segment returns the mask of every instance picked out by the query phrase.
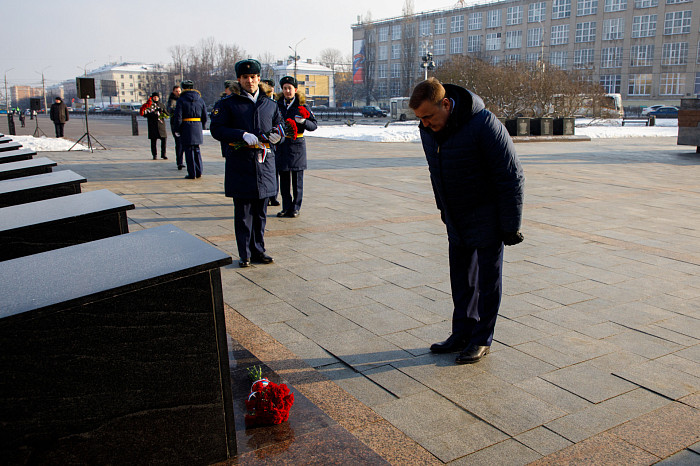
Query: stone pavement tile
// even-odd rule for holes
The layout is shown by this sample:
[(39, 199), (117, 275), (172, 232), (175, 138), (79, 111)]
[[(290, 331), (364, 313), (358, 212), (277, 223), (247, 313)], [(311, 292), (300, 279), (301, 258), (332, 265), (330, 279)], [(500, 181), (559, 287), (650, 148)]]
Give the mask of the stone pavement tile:
[(629, 327), (634, 327), (646, 325), (665, 320), (675, 316), (673, 313), (641, 302), (633, 302), (620, 305), (604, 311), (598, 315), (607, 317), (610, 321)]
[(559, 326), (574, 330), (587, 327), (607, 321), (607, 319), (592, 316), (588, 313), (578, 311), (574, 310), (567, 306), (567, 307), (550, 310), (541, 311), (533, 315), (539, 318), (555, 324)]
[(429, 390), (429, 388), (394, 367), (390, 365), (385, 365), (364, 372), (363, 375), (367, 377), (387, 391), (400, 398), (410, 396), (423, 391)]
[(431, 274), (428, 276), (422, 271), (404, 270), (388, 270), (375, 272), (378, 277), (387, 282), (392, 283), (403, 288), (412, 288), (426, 284), (442, 282), (447, 278), (447, 270), (443, 275)]
[(686, 373), (696, 378), (700, 379), (700, 365), (688, 359), (680, 357), (675, 354), (672, 354), (656, 359), (656, 361), (677, 371)]
[(538, 427), (520, 434), (513, 438), (541, 455), (545, 456), (572, 445), (572, 442), (549, 430), (543, 427)]
[(314, 340), (327, 351), (357, 371), (364, 371), (379, 366), (406, 359), (413, 358), (411, 354), (397, 347), (386, 340), (362, 328), (327, 335), (318, 336)]
[(588, 364), (601, 370), (608, 373), (614, 373), (615, 371), (648, 361), (648, 359), (634, 353), (622, 350), (607, 354), (587, 361)]
[(544, 346), (537, 342), (527, 342), (513, 347), (514, 348), (549, 364), (557, 368), (565, 367), (580, 362), (579, 358), (564, 354), (560, 352)]
[(534, 276), (509, 276), (504, 273), (503, 284), (503, 296), (515, 296), (547, 288), (551, 284)]
[(611, 411), (624, 416), (628, 419), (632, 419), (652, 411), (670, 404), (672, 401), (664, 397), (643, 388), (636, 388), (636, 389), (600, 403), (600, 405)]
[(376, 422), (367, 425), (350, 432), (356, 437), (388, 461), (391, 465), (422, 466), (439, 466), (444, 464), (433, 455), (385, 420)]
[(313, 315), (319, 313), (326, 313), (330, 310), (328, 308), (309, 298), (305, 296), (290, 296), (286, 295), (284, 298), (285, 302), (286, 302), (298, 310), (302, 313), (307, 316)]
[(509, 385), (491, 390), (482, 396), (476, 396), (468, 391), (464, 393), (454, 395), (453, 399), (456, 403), (495, 427), (512, 436), (542, 425), (555, 419), (566, 415), (565, 412), (517, 387)]
[(700, 391), (693, 394), (680, 398), (678, 401), (693, 407), (697, 409), (700, 409)]
[(657, 465), (662, 466), (697, 466), (700, 462), (700, 454), (695, 451), (689, 449), (687, 450), (683, 450), (655, 464)]
[(691, 375), (687, 373), (678, 371), (662, 363), (655, 360), (651, 360), (640, 364), (615, 371), (614, 375), (667, 397), (676, 400), (682, 397), (696, 392), (700, 390), (700, 378)]
[(560, 303), (529, 292), (528, 292), (529, 293), (523, 293), (519, 295), (522, 299), (543, 309), (548, 310), (560, 309), (564, 306)]
[[(684, 334), (682, 329), (680, 332), (666, 328), (659, 324), (663, 324), (663, 321), (656, 324), (652, 324), (645, 326), (634, 328), (637, 330), (674, 343), (687, 347), (700, 343), (700, 338), (692, 337)], [(684, 333), (690, 333), (687, 329)], [(687, 318), (684, 315), (683, 318)]]
[(327, 366), (319, 367), (318, 371), (333, 381), (351, 395), (367, 406), (374, 409), (376, 407), (394, 401), (397, 397), (369, 379), (362, 374), (360, 374), (341, 363), (338, 363)]
[(530, 292), (535, 295), (566, 306), (594, 299), (594, 296), (561, 286), (550, 286), (550, 287)]
[(670, 311), (676, 314), (684, 315), (693, 318), (697, 319), (700, 314), (700, 298), (688, 299), (680, 298), (666, 294), (646, 299), (644, 302), (650, 305)]
[(568, 355), (578, 358), (582, 361), (591, 359), (618, 351), (620, 349), (609, 343), (602, 340), (597, 340), (576, 332), (569, 332), (564, 334), (554, 335), (540, 339), (538, 343)]
[(504, 293), (503, 294), (499, 311), (499, 315), (507, 317), (511, 319), (515, 319), (521, 316), (524, 316), (539, 312), (543, 309), (524, 300), (519, 296), (510, 296)]
[(683, 346), (664, 339), (635, 330), (630, 330), (606, 338), (602, 340), (608, 342), (622, 349), (651, 359), (660, 357), (684, 348)]
[(697, 443), (688, 447), (688, 450), (690, 450), (698, 454), (700, 454), (700, 442)]
[(291, 327), (300, 333), (315, 341), (347, 331), (360, 328), (358, 325), (339, 314), (331, 311), (327, 311), (323, 313), (321, 312), (308, 316), (304, 316), (285, 322)]
[(450, 464), (456, 466), (522, 466), (530, 463), (540, 457), (538, 453), (519, 442), (511, 438), (456, 460)]
[(697, 340), (700, 340), (700, 320), (684, 316), (677, 316), (656, 323), (658, 326)]
[(635, 385), (612, 375), (595, 367), (585, 363), (575, 365), (563, 368), (540, 376), (542, 378), (593, 403), (597, 403), (635, 389)]
[(610, 322), (602, 322), (602, 323), (584, 327), (577, 329), (577, 331), (587, 336), (597, 339), (601, 339), (629, 331), (626, 327)]
[(428, 348), (432, 343), (444, 341), (451, 333), (451, 321), (443, 320), (436, 323), (424, 325), (425, 326), (409, 330), (406, 332), (423, 342)]
[(376, 286), (385, 284), (386, 281), (369, 272), (359, 272), (361, 273), (347, 274), (341, 276), (337, 276), (331, 279), (351, 290), (356, 290)]
[[(447, 303), (451, 311), (452, 305), (449, 280), (445, 280), (445, 281), (423, 285), (412, 288), (412, 291), (434, 302)], [(443, 291), (444, 288), (448, 291)]]
[(264, 331), (276, 340), (283, 345), (305, 341), (308, 341), (308, 338), (283, 322), (279, 322), (266, 325)]
[(691, 360), (697, 363), (700, 363), (700, 344), (696, 344), (686, 349), (674, 353), (676, 356)]
[[(534, 315), (535, 313), (527, 315), (522, 315), (517, 317), (513, 317), (512, 319), (529, 327), (531, 327), (541, 331), (550, 336), (565, 334), (570, 332), (570, 329), (557, 325)], [(537, 313), (541, 311), (540, 308)]]
[(627, 416), (609, 409), (599, 404), (595, 404), (583, 409), (554, 420), (544, 425), (548, 429), (575, 443), (581, 442), (583, 440), (610, 429), (629, 420)]
[(307, 364), (312, 367), (316, 368), (331, 365), (339, 362), (339, 360), (312, 341), (308, 339), (287, 343), (285, 345), (289, 350), (303, 360)]
[(324, 264), (316, 264), (300, 265), (289, 267), (289, 271), (305, 280), (309, 280), (321, 278), (330, 278), (341, 277), (348, 274), (355, 274), (362, 270), (353, 266), (353, 263), (343, 263), (339, 264), (332, 264), (328, 265)]
[(539, 330), (529, 327), (518, 322), (507, 318), (501, 317), (496, 321), (495, 338), (500, 342), (509, 346), (513, 346), (533, 341), (548, 335), (547, 334)]
[[(377, 335), (384, 335), (401, 331), (404, 331), (422, 326), (424, 324), (400, 312), (378, 303), (372, 306), (348, 309), (343, 315), (357, 324)], [(365, 310), (369, 312), (360, 312)]]
[(236, 308), (240, 313), (257, 325), (262, 328), (269, 324), (283, 322), (298, 319), (306, 316), (290, 305), (285, 302), (277, 302), (258, 307), (254, 309), (249, 308)]
[(470, 423), (463, 427), (428, 439), (422, 442), (421, 445), (441, 460), (446, 463), (505, 440), (509, 438), (507, 435), (490, 425), (482, 421), (478, 420), (476, 422)]
[(624, 441), (609, 433), (602, 433), (533, 462), (530, 466), (560, 465), (595, 464), (651, 465), (658, 461), (659, 457), (653, 455)]
[(666, 457), (700, 441), (700, 410), (678, 403), (673, 403), (639, 417), (611, 430), (612, 434), (630, 443), (646, 450), (661, 458)]
[(556, 370), (557, 367), (518, 350), (518, 349), (507, 347), (499, 351), (490, 354), (481, 361), (479, 365), (479, 369), (492, 374), (510, 383), (514, 383)]
[(315, 301), (331, 310), (336, 310), (372, 304), (374, 302), (361, 294), (353, 292), (349, 290), (339, 291), (327, 294), (315, 295), (308, 296)]
[(430, 342), (424, 341), (408, 332), (394, 332), (383, 336), (386, 340), (414, 356), (418, 356), (429, 353), (429, 348)]

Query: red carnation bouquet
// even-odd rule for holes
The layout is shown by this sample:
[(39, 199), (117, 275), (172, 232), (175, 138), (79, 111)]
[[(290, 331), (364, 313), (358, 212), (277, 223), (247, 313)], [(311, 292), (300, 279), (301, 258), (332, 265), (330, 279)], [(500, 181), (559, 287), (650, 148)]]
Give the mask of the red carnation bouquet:
[(247, 427), (253, 427), (279, 424), (288, 420), (289, 416), (289, 412), (294, 402), (294, 394), (292, 394), (286, 384), (276, 384), (263, 377), (261, 368), (253, 367), (249, 372), (249, 377), (255, 380), (245, 404), (248, 412), (245, 416), (245, 423)]
[(302, 118), (306, 119), (310, 117), (311, 115), (310, 111), (306, 109), (307, 108), (303, 106), (299, 106), (298, 109), (300, 114)]

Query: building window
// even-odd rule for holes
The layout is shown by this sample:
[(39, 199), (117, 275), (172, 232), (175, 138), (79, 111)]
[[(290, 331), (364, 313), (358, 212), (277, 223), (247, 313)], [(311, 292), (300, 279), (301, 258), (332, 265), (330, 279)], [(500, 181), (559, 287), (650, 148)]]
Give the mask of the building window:
[(473, 13), (469, 15), (468, 22), (468, 29), (471, 30), (481, 30), (482, 28), (482, 12), (476, 12), (478, 13)]
[(386, 27), (382, 27), (378, 29), (378, 41), (380, 42), (384, 42), (388, 40), (389, 32), (389, 28), (387, 25)]
[(641, 9), (642, 8), (649, 8), (658, 6), (658, 0), (635, 0), (635, 8)]
[(502, 13), (500, 9), (496, 10), (491, 10), (487, 12), (487, 28), (493, 28), (501, 26), (501, 21)]
[(691, 21), (691, 13), (690, 9), (685, 11), (679, 11), (667, 13), (665, 15), (664, 30), (664, 35), (685, 34), (690, 33)]
[(388, 96), (388, 86), (386, 81), (381, 81), (378, 83), (378, 87), (377, 91), (378, 97), (383, 98)]
[(305, 81), (310, 81), (310, 75), (305, 75)]
[(511, 64), (518, 64), (516, 63), (520, 62), (520, 54), (509, 54), (505, 56), (505, 62)]
[(122, 75), (121, 73), (120, 78), (123, 79), (124, 77), (123, 73)]
[(552, 19), (560, 19), (569, 18), (571, 14), (571, 0), (552, 0)]
[(453, 54), (462, 54), (463, 52), (463, 37), (454, 37), (450, 39), (450, 53)]
[(531, 52), (533, 53), (528, 53), (526, 56), (526, 61), (530, 63), (536, 63), (541, 61), (541, 56), (539, 52)]
[(622, 66), (622, 61), (623, 47), (610, 47), (608, 48), (603, 48), (601, 51), (601, 68), (618, 68)]
[(400, 40), (401, 38), (401, 34), (402, 30), (400, 24), (396, 25), (392, 25), (391, 28), (392, 36), (392, 40)]
[(687, 64), (688, 52), (688, 42), (680, 42), (678, 43), (667, 43), (663, 44), (662, 55), (662, 65), (683, 65)]
[(556, 51), (550, 53), (550, 64), (558, 67), (562, 69), (566, 69), (567, 51)]
[(434, 33), (435, 35), (444, 34), (446, 33), (446, 18), (436, 18), (434, 24)]
[(654, 48), (654, 44), (649, 44), (645, 45), (636, 45), (631, 47), (630, 52), (630, 67), (653, 66)]
[(491, 56), (490, 59), (492, 65), (498, 65), (501, 61), (501, 56), (495, 55), (493, 56)]
[(377, 77), (381, 79), (382, 78), (387, 78), (387, 73), (388, 65), (386, 64), (378, 64), (377, 67)]
[(397, 97), (401, 96), (401, 85), (400, 81), (392, 81), (391, 84), (391, 97)]
[(132, 88), (134, 87), (134, 83), (132, 81), (130, 84), (131, 89)]
[(464, 15), (456, 15), (451, 17), (451, 33), (456, 33), (463, 32), (464, 30)]
[(633, 17), (632, 38), (650, 37), (654, 37), (655, 35), (657, 20), (657, 14), (649, 15), (637, 16)]
[(392, 63), (391, 66), (391, 78), (400, 78), (401, 76), (401, 63)]
[(438, 39), (434, 41), (434, 54), (437, 55), (445, 55), (446, 53), (446, 40), (444, 39)]
[(506, 31), (506, 42), (505, 49), (518, 49), (522, 47), (522, 31), (519, 30), (515, 31)]
[(388, 58), (388, 50), (387, 46), (378, 46), (378, 60), (387, 60)]
[(542, 45), (543, 33), (543, 28), (532, 28), (528, 29), (527, 36), (527, 47), (539, 47)]
[(409, 24), (406, 24), (405, 27), (405, 36), (408, 38), (413, 38), (415, 30), (414, 25), (413, 23)]
[(469, 35), (468, 38), (468, 47), (467, 51), (470, 53), (475, 53), (480, 52), (482, 47), (481, 48), (482, 36), (480, 35)]
[(536, 2), (538, 3), (533, 3), (528, 6), (528, 23), (538, 22), (543, 22), (546, 18), (546, 2)]
[(593, 15), (597, 13), (598, 0), (577, 0), (577, 16), (582, 16)]
[(573, 62), (574, 68), (586, 68), (590, 67), (595, 63), (594, 54), (594, 49), (580, 49), (574, 51), (574, 58)]
[(628, 91), (628, 95), (639, 95), (637, 96), (651, 95), (652, 83), (652, 74), (632, 74), (629, 76)]
[(595, 42), (596, 30), (597, 25), (595, 21), (590, 22), (576, 23), (575, 41), (576, 43)]
[(501, 33), (491, 33), (486, 35), (486, 50), (492, 51), (493, 50), (501, 50)]
[(124, 87), (124, 82), (121, 82), (120, 85), (121, 89), (124, 89), (125, 85)]
[(621, 83), (621, 75), (601, 75), (600, 79), (600, 83), (606, 93), (620, 93)]
[(659, 95), (681, 95), (684, 93), (685, 81), (685, 75), (682, 73), (661, 73), (660, 78), (660, 86)]
[(523, 6), (515, 6), (513, 7), (507, 7), (507, 14), (506, 25), (515, 25), (523, 23)]
[(424, 36), (429, 36), (431, 33), (431, 20), (421, 20), (419, 24), (419, 34), (422, 38)]
[(400, 59), (401, 57), (401, 45), (400, 43), (398, 44), (392, 44), (391, 47), (391, 59)]
[(607, 19), (603, 21), (603, 29), (602, 40), (619, 40), (624, 38), (624, 28), (625, 30), (624, 18), (620, 17), (621, 18), (615, 18)]
[(691, 0), (666, 0), (666, 4), (674, 4), (687, 3), (693, 1)]
[(568, 44), (569, 28), (569, 24), (560, 25), (552, 26), (551, 29), (550, 44), (555, 45)]
[(700, 72), (696, 72), (695, 79), (694, 93), (697, 95), (698, 94), (700, 94)]
[(700, 64), (700, 42), (698, 42), (697, 55), (696, 63), (699, 64)]
[(622, 11), (626, 10), (627, 4), (627, 0), (605, 0), (604, 11), (607, 12), (611, 12)]

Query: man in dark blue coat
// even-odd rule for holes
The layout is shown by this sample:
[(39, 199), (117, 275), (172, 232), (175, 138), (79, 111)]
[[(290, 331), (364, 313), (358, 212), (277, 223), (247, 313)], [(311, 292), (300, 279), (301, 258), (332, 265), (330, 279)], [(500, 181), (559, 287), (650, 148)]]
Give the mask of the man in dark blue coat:
[(423, 147), (428, 163), (431, 181), (437, 205), (447, 229), (449, 249), (450, 279), (454, 306), (451, 335), (445, 341), (431, 345), (431, 351), (437, 353), (460, 352), (455, 361), (460, 364), (477, 362), (489, 352), (501, 299), (503, 255), (504, 245), (514, 245), (524, 240), (520, 231), (524, 193), (524, 174), (511, 140), (504, 127), (492, 113), (485, 109), (484, 103), (478, 96), (463, 88), (448, 84), (443, 85), (434, 77), (418, 84), (412, 94), (409, 104), (421, 122), (419, 126)]
[(203, 170), (203, 164), (199, 145), (203, 143), (203, 130), (207, 120), (206, 105), (198, 91), (194, 89), (194, 83), (190, 80), (184, 80), (181, 84), (182, 91), (175, 107), (175, 112), (172, 118), (172, 127), (174, 134), (178, 134), (183, 149), (187, 171), (186, 179), (200, 178)]
[(265, 84), (260, 83), (261, 64), (256, 60), (246, 59), (235, 64), (237, 79), (232, 88), (233, 94), (221, 100), (212, 113), (211, 134), (215, 139), (228, 144), (225, 166), (225, 196), (233, 198), (234, 210), (234, 227), (239, 255), (239, 267), (248, 267), (253, 262), (267, 264), (274, 261), (265, 251), (264, 238), (268, 198), (275, 195), (277, 188), (275, 157), (269, 145), (278, 144), (282, 138), (278, 132), (272, 130), (283, 122), (276, 104), (267, 94), (273, 91)]

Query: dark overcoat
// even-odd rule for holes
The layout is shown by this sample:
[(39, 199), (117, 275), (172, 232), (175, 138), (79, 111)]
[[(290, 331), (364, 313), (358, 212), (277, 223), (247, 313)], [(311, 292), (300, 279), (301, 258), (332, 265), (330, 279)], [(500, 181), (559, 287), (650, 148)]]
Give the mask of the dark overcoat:
[(522, 167), (517, 157), (512, 140), (499, 120), (486, 109), (481, 98), (460, 86), (445, 84), (447, 95), (455, 104), (445, 128), (436, 133), (420, 124), (420, 133), (430, 172), (430, 177), (438, 208), (441, 212), (446, 225), (449, 239), (466, 247), (487, 247), (500, 243), (504, 232), (516, 232), (520, 229), (524, 194), (524, 176)]
[(227, 144), (225, 156), (225, 177), (224, 184), (226, 196), (241, 199), (261, 199), (277, 195), (277, 180), (274, 153), (257, 148), (243, 147), (236, 149), (230, 144), (244, 144), (243, 134), (247, 132), (260, 138), (282, 122), (277, 104), (269, 97), (271, 90), (268, 85), (260, 82), (260, 91), (256, 103), (245, 95), (239, 84), (235, 83), (232, 89), (234, 94), (220, 100), (212, 113), (210, 129), (214, 138)]
[(148, 134), (148, 139), (163, 139), (167, 138), (167, 134), (166, 127), (163, 116), (169, 115), (168, 114), (163, 104), (160, 100), (157, 102), (152, 102), (151, 106), (144, 111), (143, 115), (147, 118)]
[(299, 109), (300, 105), (308, 111), (310, 115), (303, 124), (296, 123), (299, 135), (296, 140), (285, 137), (284, 139), (275, 150), (277, 169), (279, 171), (297, 171), (306, 170), (307, 166), (307, 155), (305, 138), (303, 137), (304, 131), (314, 131), (317, 127), (317, 122), (315, 117), (311, 111), (305, 104), (305, 95), (297, 92), (291, 105), (287, 106), (283, 94), (277, 94), (277, 103), (283, 120), (290, 118), (293, 120), (295, 116), (301, 116)]
[[(181, 144), (186, 145), (199, 145), (203, 143), (203, 129), (206, 125), (207, 119), (206, 105), (198, 91), (193, 89), (184, 89), (181, 94), (176, 104), (174, 113), (171, 118), (171, 124), (173, 131), (179, 133)], [(199, 119), (199, 121), (184, 121), (188, 119)]]
[(69, 113), (67, 107), (65, 103), (61, 101), (57, 103), (53, 103), (50, 108), (50, 119), (56, 124), (65, 124), (69, 119)]

